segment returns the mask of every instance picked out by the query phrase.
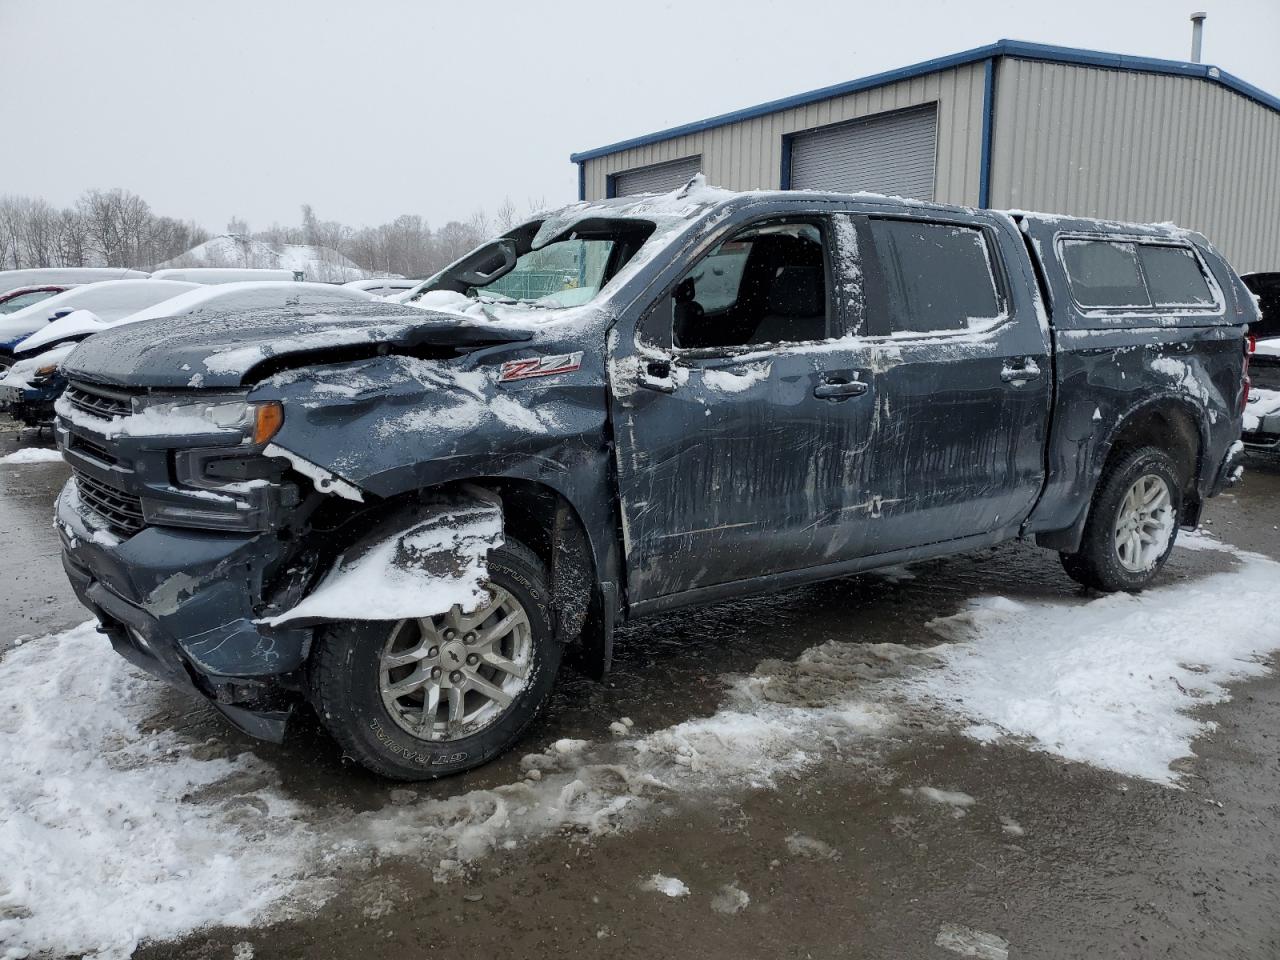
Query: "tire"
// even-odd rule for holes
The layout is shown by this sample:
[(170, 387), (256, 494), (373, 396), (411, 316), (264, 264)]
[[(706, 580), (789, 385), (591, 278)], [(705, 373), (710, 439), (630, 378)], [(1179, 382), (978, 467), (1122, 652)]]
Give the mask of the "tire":
[[(311, 699), (322, 724), (349, 757), (376, 774), (398, 780), (427, 780), (458, 773), (488, 762), (511, 747), (542, 708), (553, 686), (563, 648), (554, 638), (546, 573), (540, 560), (524, 545), (510, 539), (489, 554), (487, 589), (495, 601), (469, 617), (456, 607), (447, 614), (413, 621), (340, 621), (319, 629), (308, 672)], [(484, 636), (506, 621), (516, 624), (491, 647), (483, 645)], [(485, 680), (489, 690), (514, 690), (505, 706), (479, 688), (479, 680)], [(401, 688), (408, 688), (432, 671), (439, 677), (401, 695)], [(426, 719), (433, 688), (439, 701), (430, 721)], [(459, 696), (461, 719), (454, 719), (454, 698)], [(513, 603), (523, 612), (527, 629), (522, 626)], [(487, 660), (506, 663), (504, 670), (489, 666)], [(388, 665), (407, 658), (417, 658), (389, 669)]]
[[(1105, 468), (1096, 491), (1079, 551), (1060, 555), (1063, 566), (1070, 577), (1082, 584), (1105, 592), (1140, 591), (1151, 583), (1166, 562), (1176, 541), (1182, 498), (1182, 487), (1177, 466), (1170, 454), (1156, 447), (1144, 447), (1118, 456)], [(1161, 483), (1167, 498), (1167, 508), (1162, 514), (1153, 505), (1134, 511), (1134, 505), (1152, 495), (1158, 503)], [(1127, 522), (1133, 531), (1126, 537), (1120, 525)], [(1128, 499), (1136, 489), (1135, 500)], [(1134, 517), (1147, 517), (1135, 523)], [(1135, 552), (1135, 535), (1139, 542)]]

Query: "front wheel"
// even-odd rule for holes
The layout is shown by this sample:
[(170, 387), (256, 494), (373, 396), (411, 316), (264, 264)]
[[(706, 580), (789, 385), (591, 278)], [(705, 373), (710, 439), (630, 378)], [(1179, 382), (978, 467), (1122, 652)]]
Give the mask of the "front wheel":
[(510, 539), (488, 555), (487, 602), (470, 614), (457, 607), (436, 616), (394, 621), (342, 621), (319, 630), (310, 668), (311, 694), (322, 723), (349, 756), (377, 774), (400, 780), (423, 780), (461, 772), (489, 761), (513, 745), (542, 707), (552, 687), (562, 652), (552, 633), (545, 570), (534, 553)]
[(1145, 447), (1118, 458), (1105, 469), (1096, 493), (1079, 551), (1060, 555), (1065, 571), (1078, 582), (1108, 592), (1141, 590), (1151, 582), (1167, 560), (1176, 540), (1182, 494), (1177, 465), (1169, 454), (1155, 447)]

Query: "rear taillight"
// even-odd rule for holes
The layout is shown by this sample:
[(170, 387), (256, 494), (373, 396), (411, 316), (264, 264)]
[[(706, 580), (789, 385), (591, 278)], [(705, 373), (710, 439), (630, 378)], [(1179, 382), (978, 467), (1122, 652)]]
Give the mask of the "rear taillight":
[(1249, 373), (1250, 357), (1256, 351), (1257, 337), (1251, 334), (1246, 336), (1244, 344), (1243, 384), (1242, 390), (1241, 413), (1247, 408), (1251, 386), (1251, 381)]

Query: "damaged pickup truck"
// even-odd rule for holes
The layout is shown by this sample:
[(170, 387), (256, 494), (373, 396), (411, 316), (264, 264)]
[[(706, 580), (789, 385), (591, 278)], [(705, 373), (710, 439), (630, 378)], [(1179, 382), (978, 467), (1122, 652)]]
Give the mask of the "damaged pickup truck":
[(1061, 554), (1068, 575), (1098, 590), (1140, 590), (1157, 575), (1177, 535), (1235, 475), (1246, 386), (1245, 328), (1257, 317), (1254, 302), (1223, 258), (1199, 235), (1169, 228), (985, 211), (864, 196), (719, 192), (695, 180), (674, 193), (577, 204), (509, 231), (414, 290), (405, 302), (159, 319), (100, 333), (69, 355), (55, 429), (73, 475), (56, 505), (67, 574), (117, 650), (140, 667), (204, 696), (244, 731), (278, 740), (295, 708), (307, 700), (348, 755), (386, 777), (418, 780), (472, 768), (510, 747), (545, 702), (565, 652), (596, 674), (608, 669), (615, 625), (636, 617), (1028, 537)]

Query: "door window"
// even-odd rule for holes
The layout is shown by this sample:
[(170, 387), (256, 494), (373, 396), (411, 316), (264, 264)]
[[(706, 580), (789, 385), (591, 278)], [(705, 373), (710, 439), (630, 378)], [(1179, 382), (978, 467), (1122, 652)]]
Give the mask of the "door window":
[(762, 221), (732, 235), (694, 265), (677, 284), (672, 295), (674, 345), (684, 348), (712, 348), (821, 340), (828, 336), (830, 301), (827, 278), (827, 246), (823, 230), (816, 222)]
[(988, 326), (1004, 314), (1003, 303), (992, 268), (992, 261), (984, 230), (969, 226), (899, 219), (872, 219), (869, 223), (872, 254), (865, 258), (874, 275), (868, 282), (871, 333), (882, 335), (963, 331)]

